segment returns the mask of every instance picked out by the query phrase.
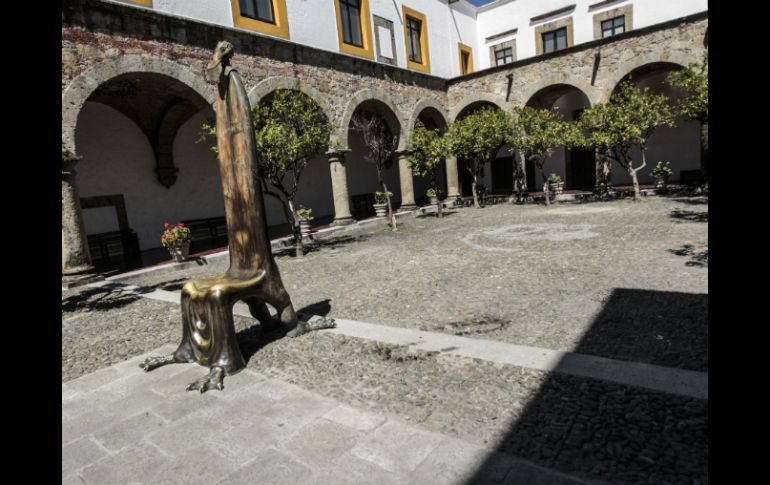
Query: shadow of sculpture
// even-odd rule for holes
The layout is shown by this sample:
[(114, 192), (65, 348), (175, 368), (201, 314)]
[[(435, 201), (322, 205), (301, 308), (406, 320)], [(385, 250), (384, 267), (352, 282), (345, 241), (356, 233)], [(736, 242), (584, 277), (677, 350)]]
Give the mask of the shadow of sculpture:
[(670, 217), (682, 221), (702, 223), (708, 223), (708, 211), (698, 212), (700, 211), (692, 211), (686, 210), (676, 209), (671, 212)]
[(694, 246), (687, 244), (678, 249), (669, 249), (668, 251), (678, 256), (690, 257), (691, 259), (684, 264), (687, 266), (708, 267), (708, 248), (704, 251), (696, 252)]
[(171, 287), (178, 290), (186, 279), (177, 279), (153, 285), (138, 287), (128, 287), (119, 283), (102, 285), (81, 290), (77, 293), (62, 300), (62, 313), (70, 313), (79, 311), (92, 312), (102, 312), (124, 307), (141, 299), (144, 295), (159, 289), (171, 291)]

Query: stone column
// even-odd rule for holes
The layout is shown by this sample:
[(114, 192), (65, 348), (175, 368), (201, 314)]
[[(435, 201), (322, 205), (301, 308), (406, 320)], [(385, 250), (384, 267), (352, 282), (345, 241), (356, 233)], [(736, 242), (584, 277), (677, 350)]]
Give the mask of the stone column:
[(328, 157), (329, 161), (331, 175), (335, 215), (332, 225), (345, 225), (355, 222), (351, 214), (350, 209), (346, 170), (344, 163), (344, 155), (350, 149), (339, 149), (335, 150), (330, 150), (326, 153)]
[(595, 149), (596, 169), (596, 179), (594, 191), (595, 195), (602, 197), (609, 195), (612, 191), (611, 176), (611, 160), (609, 156), (600, 149)]
[(67, 288), (84, 284), (102, 279), (102, 276), (97, 274), (91, 261), (86, 238), (75, 178), (74, 166), (81, 157), (72, 157), (62, 161), (62, 286)]
[(413, 174), (407, 159), (407, 151), (400, 151), (395, 153), (398, 158), (400, 180), (401, 196), (401, 205), (399, 210), (412, 210), (416, 208), (413, 184)]
[(445, 161), (446, 165), (447, 187), (447, 198), (449, 202), (460, 195), (459, 186), (459, 181), (457, 160), (455, 156), (448, 156)]

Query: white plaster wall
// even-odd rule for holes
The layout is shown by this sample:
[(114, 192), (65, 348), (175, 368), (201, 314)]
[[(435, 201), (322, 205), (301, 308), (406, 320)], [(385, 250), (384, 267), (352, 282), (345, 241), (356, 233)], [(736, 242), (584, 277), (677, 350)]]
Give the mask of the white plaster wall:
[[(200, 114), (194, 116), (180, 128), (174, 143), (174, 161), (179, 170), (177, 182), (167, 189), (158, 182), (154, 172), (155, 162), (151, 147), (146, 137), (132, 121), (116, 110), (98, 103), (87, 102), (80, 113), (76, 138), (78, 153), (84, 157), (77, 165), (77, 182), (81, 197), (104, 195), (123, 194), (130, 227), (137, 232), (141, 250), (159, 247), (164, 222), (174, 223), (182, 220), (224, 215), (223, 199), (216, 158), (208, 143), (196, 144), (204, 118)], [(113, 210), (83, 210), (86, 234), (110, 231), (118, 228)]]
[(231, 5), (229, 0), (153, 0), (153, 9), (158, 11), (202, 21), (232, 27), (233, 21)]
[[(290, 40), (299, 44), (308, 45), (329, 51), (339, 52), (339, 46), (336, 13), (333, 1), (327, 0), (286, 0)], [(370, 29), (374, 28), (369, 18)], [(372, 41), (374, 42), (374, 34), (372, 29)]]
[(451, 5), (447, 8), (449, 36), (450, 41), (448, 46), (450, 59), (455, 58), (454, 63), (450, 62), (450, 66), (451, 77), (455, 77), (461, 75), (458, 45), (460, 42), (471, 47), (473, 52), (473, 71), (481, 69), (481, 65), (479, 62), (479, 56), (485, 55), (479, 48), (477, 40), (477, 36), (475, 8), (471, 5), (462, 1)]
[(297, 204), (302, 204), (312, 209), (314, 217), (334, 216), (333, 194), (331, 182), (331, 174), (327, 156), (323, 155), (319, 155), (311, 160), (302, 173), (296, 199)]
[[(540, 25), (572, 16), (574, 40), (575, 45), (593, 40), (593, 16), (604, 11), (631, 4), (633, 5), (633, 28), (637, 29), (708, 10), (707, 0), (622, 0), (599, 8), (588, 10), (591, 6), (600, 0), (500, 0), (480, 8), (477, 13), (477, 41), (479, 46), (486, 47), (515, 38), (517, 39), (517, 59), (523, 59), (536, 55), (535, 37), (534, 30)], [(572, 4), (577, 5), (573, 11), (532, 23), (531, 18)], [(513, 36), (509, 36), (486, 43), (485, 38), (518, 27), (518, 32)], [(488, 55), (480, 59), (480, 69), (490, 67)]]

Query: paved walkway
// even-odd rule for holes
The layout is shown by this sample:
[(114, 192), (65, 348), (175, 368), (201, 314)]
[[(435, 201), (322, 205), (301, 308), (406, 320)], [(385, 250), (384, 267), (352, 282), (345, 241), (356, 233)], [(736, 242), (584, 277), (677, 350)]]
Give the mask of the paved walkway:
[[(478, 483), (577, 484), (585, 482), (461, 440), (421, 429), (389, 417), (354, 408), (279, 380), (265, 377), (248, 369), (225, 380), (225, 390), (203, 394), (183, 390), (187, 384), (207, 371), (196, 364), (170, 365), (145, 374), (138, 366), (146, 354), (62, 384), (62, 484), (127, 484), (132, 483), (173, 484), (375, 484)], [(174, 350), (174, 345), (167, 345), (147, 355), (165, 354)]]

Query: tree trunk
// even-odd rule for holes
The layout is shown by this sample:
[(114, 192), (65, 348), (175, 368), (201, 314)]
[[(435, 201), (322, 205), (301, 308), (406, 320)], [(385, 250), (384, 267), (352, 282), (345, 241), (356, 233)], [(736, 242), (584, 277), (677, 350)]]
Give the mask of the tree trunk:
[(543, 187), (545, 202), (548, 207), (550, 204), (549, 193), (550, 195), (549, 184), (547, 178), (544, 171), (541, 168), (541, 175), (543, 179), (544, 183), (544, 189)]
[(475, 209), (476, 208), (480, 208), (480, 204), (479, 203), (476, 189), (477, 183), (477, 178), (475, 174), (474, 174), (472, 182), (472, 192), (474, 204)]
[(304, 257), (304, 249), (298, 215), (297, 214), (292, 199), (287, 199), (286, 209), (287, 215), (287, 219), (291, 226), (295, 244), (295, 257)]
[(640, 189), (638, 181), (637, 174), (638, 169), (629, 169), (629, 173), (632, 179), (633, 186), (634, 190), (634, 201), (637, 202), (641, 201), (640, 193)]
[(395, 214), (393, 213), (391, 199), (389, 195), (387, 186), (381, 178), (380, 182), (384, 192), (387, 202), (388, 215), (389, 215), (391, 222), (392, 231), (398, 231), (397, 226)]
[(434, 171), (432, 179), (432, 185), (436, 193), (436, 197), (438, 201), (437, 208), (437, 214), (439, 218), (443, 218), (443, 203), (440, 197), (440, 192), (438, 187), (437, 173)]
[(524, 153), (518, 150), (519, 157), (519, 161), (516, 160), (516, 153), (514, 153), (513, 158), (514, 171), (513, 172), (513, 193), (515, 194), (517, 201), (521, 202), (525, 196), (527, 191), (526, 179), (525, 158)]

